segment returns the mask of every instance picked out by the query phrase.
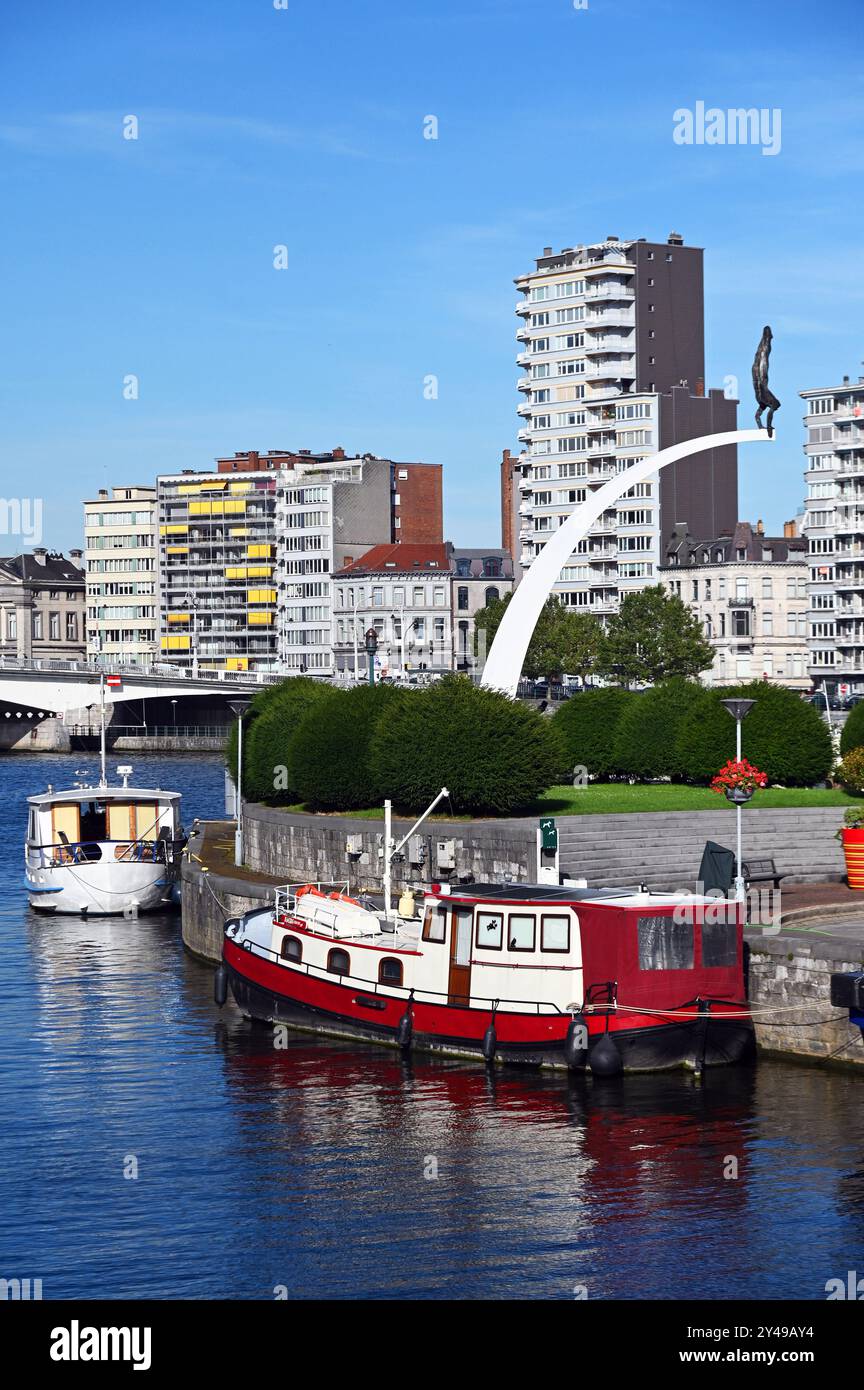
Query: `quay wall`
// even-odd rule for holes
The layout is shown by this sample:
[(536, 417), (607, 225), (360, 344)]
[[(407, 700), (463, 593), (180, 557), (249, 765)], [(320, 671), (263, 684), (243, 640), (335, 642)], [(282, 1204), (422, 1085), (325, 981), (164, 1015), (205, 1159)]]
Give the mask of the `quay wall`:
[(749, 941), (748, 997), (755, 1016), (757, 1045), (760, 1051), (770, 1055), (820, 1063), (830, 1060), (839, 1065), (864, 1067), (864, 1041), (859, 1027), (849, 1024), (847, 1012), (830, 1005), (830, 977), (832, 973), (864, 969), (864, 951), (848, 942), (802, 942), (799, 937), (784, 936), (782, 930), (778, 936), (752, 936)]
[[(730, 808), (713, 811), (571, 816), (558, 817), (560, 869), (577, 877), (585, 877), (590, 887), (620, 887), (644, 882), (652, 889), (693, 888), (707, 839), (735, 849), (735, 816)], [(292, 813), (248, 803), (244, 808), (244, 836), (247, 864), (255, 871), (281, 876), (282, 881), (350, 879), (352, 889), (380, 888), (384, 820)], [(485, 881), (502, 879), (535, 880), (537, 818), (426, 822), (417, 839), (425, 845), (423, 863), (394, 864), (394, 882), (429, 883), (446, 872), (437, 857), (437, 842), (454, 841), (455, 875)], [(843, 853), (834, 833), (842, 822), (842, 807), (745, 810), (745, 858), (771, 857), (787, 882), (842, 881), (845, 876)], [(357, 837), (360, 856), (347, 858), (347, 836)], [(410, 829), (410, 821), (394, 821), (394, 835), (399, 838)]]

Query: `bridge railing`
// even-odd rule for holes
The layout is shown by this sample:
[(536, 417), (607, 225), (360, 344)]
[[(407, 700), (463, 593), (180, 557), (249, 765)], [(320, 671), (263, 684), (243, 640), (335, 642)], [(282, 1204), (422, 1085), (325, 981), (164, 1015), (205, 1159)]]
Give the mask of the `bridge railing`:
[(184, 682), (196, 681), (208, 684), (268, 685), (284, 680), (286, 676), (277, 672), (257, 671), (207, 670), (182, 667), (171, 663), (137, 664), (103, 658), (98, 663), (88, 659), (70, 660), (41, 658), (25, 659), (4, 655), (0, 657), (0, 670), (30, 673), (67, 673), (95, 679), (101, 673)]
[[(107, 735), (110, 744), (118, 737), (131, 737), (167, 739), (210, 738), (226, 740), (230, 731), (230, 726), (218, 725), (119, 725), (113, 723), (107, 726)], [(100, 737), (100, 729), (98, 725), (79, 724), (75, 725), (65, 724), (64, 728), (71, 737), (90, 737), (97, 741)]]

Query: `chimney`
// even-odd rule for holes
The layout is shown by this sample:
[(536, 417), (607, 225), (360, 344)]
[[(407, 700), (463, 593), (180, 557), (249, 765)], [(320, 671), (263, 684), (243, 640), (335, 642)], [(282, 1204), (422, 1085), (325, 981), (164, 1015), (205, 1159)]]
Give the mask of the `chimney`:
[(761, 536), (764, 535), (764, 527), (762, 519), (758, 519), (756, 527), (757, 534)]
[(797, 523), (794, 519), (784, 522), (783, 533), (785, 539), (790, 539), (798, 537), (798, 530)]
[(39, 547), (33, 549), (33, 559), (39, 564), (44, 566), (45, 565), (48, 553), (47, 548), (43, 547)]
[(551, 256), (552, 252), (552, 246), (544, 247), (543, 254), (544, 258), (545, 257)]
[(69, 558), (77, 564), (83, 557), (83, 550), (76, 548), (69, 551)]
[(108, 500), (109, 494), (107, 489), (99, 489), (98, 494), (99, 500)]
[(704, 383), (704, 379), (701, 377), (697, 377), (694, 391), (694, 395), (698, 398), (704, 397), (705, 392)]
[(332, 456), (333, 460), (342, 460), (346, 457), (344, 449), (342, 446), (335, 446), (332, 452)]
[(683, 237), (678, 233), (673, 231), (668, 235), (667, 244), (677, 246), (683, 246), (684, 242)]

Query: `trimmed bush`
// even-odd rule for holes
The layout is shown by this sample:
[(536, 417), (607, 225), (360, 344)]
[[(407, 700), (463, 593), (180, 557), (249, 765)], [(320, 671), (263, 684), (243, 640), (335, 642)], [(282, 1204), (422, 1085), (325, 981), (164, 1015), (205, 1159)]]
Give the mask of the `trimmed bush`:
[(388, 685), (360, 685), (348, 690), (331, 689), (324, 700), (315, 700), (299, 723), (289, 745), (287, 770), (290, 791), (277, 793), (284, 805), (300, 800), (314, 810), (352, 810), (380, 805), (385, 795), (379, 768), (370, 755), (370, 743), (380, 721), (389, 722), (408, 695)]
[(617, 686), (586, 691), (570, 697), (553, 716), (552, 723), (563, 742), (568, 772), (578, 765), (584, 766), (592, 779), (606, 780), (624, 771), (616, 755), (615, 746), (618, 727), (625, 713), (645, 698)]
[[(245, 800), (266, 801), (277, 799), (285, 805), (299, 800), (281, 775), (279, 781), (286, 784), (276, 793), (277, 769), (289, 766), (289, 748), (298, 724), (313, 706), (333, 694), (331, 686), (308, 677), (295, 677), (265, 688), (256, 694), (244, 719), (243, 760), (243, 792)], [(237, 724), (235, 720), (226, 745), (226, 765), (232, 776), (236, 776), (237, 758)]]
[(851, 709), (841, 732), (840, 745), (840, 752), (844, 755), (856, 748), (864, 746), (864, 702), (860, 702)]
[(771, 783), (786, 786), (811, 786), (827, 778), (833, 764), (833, 753), (829, 731), (816, 709), (785, 688), (766, 681), (758, 681), (731, 687), (712, 687), (702, 691), (682, 718), (679, 728), (677, 750), (683, 776), (687, 782), (708, 784), (723, 765), (735, 755), (736, 737), (734, 720), (721, 704), (721, 699), (748, 698), (757, 701), (743, 723), (743, 755), (767, 774)]
[(529, 707), (502, 694), (473, 685), (467, 677), (451, 674), (423, 691), (407, 693), (378, 724), (370, 749), (370, 763), (384, 792), (402, 811), (422, 811), (446, 785), (456, 814), (511, 815), (531, 807), (540, 793), (559, 778), (563, 764), (562, 748), (551, 721)]
[(837, 778), (846, 792), (853, 795), (861, 795), (864, 791), (864, 745), (852, 749), (848, 752), (840, 764), (837, 773)]
[(623, 710), (616, 729), (614, 743), (614, 760), (623, 772), (644, 781), (681, 777), (682, 767), (677, 752), (677, 737), (681, 721), (703, 689), (695, 682), (680, 677), (676, 677), (648, 690)]

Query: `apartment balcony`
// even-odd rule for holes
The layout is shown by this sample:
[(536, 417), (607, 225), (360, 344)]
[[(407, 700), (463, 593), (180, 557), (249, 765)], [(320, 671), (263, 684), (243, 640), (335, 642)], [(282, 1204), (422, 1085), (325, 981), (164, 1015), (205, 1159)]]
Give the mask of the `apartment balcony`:
[(532, 304), (530, 300), (526, 298), (518, 302), (515, 309), (516, 314), (522, 316), (530, 314), (532, 309)]
[(861, 543), (847, 546), (840, 546), (835, 550), (834, 557), (835, 564), (844, 565), (864, 557), (864, 546)]
[(517, 355), (516, 360), (518, 366), (523, 367), (529, 366), (531, 362), (533, 354), (529, 352), (522, 352)]
[(755, 600), (751, 597), (734, 597), (728, 599), (727, 606), (731, 609), (753, 609), (755, 605)]
[(600, 416), (591, 420), (586, 424), (585, 429), (590, 433), (601, 431), (614, 440), (614, 429), (616, 420), (615, 407), (603, 407)]
[(519, 341), (530, 341), (531, 334), (530, 329), (526, 322), (518, 327), (515, 337)]
[(864, 590), (864, 572), (857, 571), (853, 574), (838, 576), (834, 584), (834, 588), (839, 592), (860, 590)]
[(631, 306), (624, 305), (619, 308), (607, 308), (600, 310), (596, 309), (588, 315), (581, 326), (588, 331), (602, 330), (608, 327), (633, 327), (635, 323), (635, 316)]
[(594, 302), (601, 301), (605, 302), (617, 300), (628, 301), (635, 300), (636, 291), (634, 287), (609, 281), (609, 283), (599, 284), (586, 289), (585, 296), (586, 302)]
[(632, 339), (615, 336), (607, 336), (587, 343), (584, 350), (587, 357), (610, 352), (623, 352), (632, 355), (636, 349)]
[(522, 376), (517, 382), (517, 390), (524, 392), (529, 392), (532, 388), (532, 379), (528, 376)]
[(530, 443), (533, 437), (533, 430), (529, 427), (521, 429), (517, 432), (517, 439), (521, 442)]
[(620, 378), (633, 378), (635, 374), (635, 363), (632, 356), (625, 358), (614, 358), (608, 361), (600, 362), (589, 367), (583, 375), (585, 380), (589, 381), (602, 379), (613, 380)]
[(530, 476), (522, 475), (519, 480), (518, 487), (520, 492), (525, 493), (531, 491), (534, 485), (533, 480)]
[(526, 418), (530, 418), (532, 413), (532, 408), (529, 402), (521, 402), (517, 407), (517, 414), (521, 417)]

